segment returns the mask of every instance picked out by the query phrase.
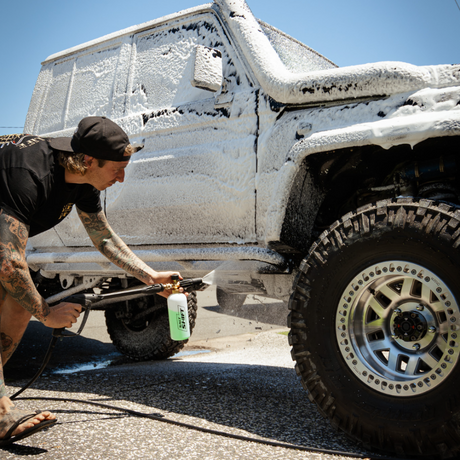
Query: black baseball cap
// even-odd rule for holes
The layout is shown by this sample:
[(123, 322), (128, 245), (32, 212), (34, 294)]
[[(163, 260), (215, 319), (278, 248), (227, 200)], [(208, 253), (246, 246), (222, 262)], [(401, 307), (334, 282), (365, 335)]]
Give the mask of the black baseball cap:
[(48, 142), (51, 147), (57, 150), (76, 153), (82, 153), (98, 159), (114, 161), (129, 161), (131, 156), (124, 156), (125, 149), (130, 143), (127, 134), (116, 123), (105, 117), (92, 116), (84, 118), (80, 121), (76, 130), (72, 137), (49, 138)]

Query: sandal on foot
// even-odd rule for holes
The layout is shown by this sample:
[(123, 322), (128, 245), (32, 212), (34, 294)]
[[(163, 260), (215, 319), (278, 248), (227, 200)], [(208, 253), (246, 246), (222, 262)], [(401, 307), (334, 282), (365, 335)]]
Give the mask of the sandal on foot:
[(0, 419), (0, 426), (9, 428), (3, 439), (0, 439), (0, 447), (7, 446), (17, 441), (25, 438), (42, 430), (50, 427), (56, 423), (57, 419), (46, 419), (14, 436), (11, 435), (17, 427), (23, 423), (41, 413), (42, 412), (38, 411), (31, 413), (30, 412), (13, 408)]

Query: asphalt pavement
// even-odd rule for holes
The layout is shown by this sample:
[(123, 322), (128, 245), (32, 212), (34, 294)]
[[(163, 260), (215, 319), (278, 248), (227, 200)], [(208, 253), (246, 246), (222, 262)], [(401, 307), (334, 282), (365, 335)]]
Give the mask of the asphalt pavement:
[[(23, 393), (17, 403), (19, 408), (49, 410), (57, 415), (58, 423), (49, 430), (38, 433), (0, 451), (0, 459), (117, 459), (200, 459), (312, 459), (319, 460), (356, 458), (343, 452), (372, 456), (341, 434), (336, 432), (309, 401), (294, 370), (287, 338), (286, 318), (288, 309), (283, 303), (250, 295), (241, 310), (222, 313), (216, 302), (213, 288), (199, 293), (197, 324), (190, 341), (179, 355), (167, 360), (136, 363), (120, 355), (111, 343), (105, 328), (102, 312), (92, 312), (82, 337), (60, 340), (45, 374)], [(37, 322), (32, 321), (18, 350), (5, 368), (5, 376), (10, 394), (20, 389), (39, 368), (50, 338), (50, 331)], [(87, 402), (128, 409), (145, 415), (141, 416), (94, 405)], [(283, 447), (279, 444), (288, 444), (299, 448)]]

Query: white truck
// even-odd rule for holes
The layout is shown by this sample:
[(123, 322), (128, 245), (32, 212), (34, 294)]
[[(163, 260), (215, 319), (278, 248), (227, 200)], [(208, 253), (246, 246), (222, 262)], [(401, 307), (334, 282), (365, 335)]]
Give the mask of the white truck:
[[(132, 142), (145, 144), (127, 167), (125, 182), (103, 192), (103, 206), (113, 228), (147, 264), (158, 270), (179, 270), (184, 277), (200, 277), (217, 268), (217, 297), (221, 307), (241, 308), (248, 293), (289, 301), (289, 339), (296, 370), (310, 398), (333, 425), (366, 446), (411, 457), (448, 458), (460, 454), (460, 256), (460, 190), (458, 169), (460, 141), (460, 65), (418, 66), (397, 62), (384, 62), (340, 68), (310, 48), (263, 22), (255, 19), (244, 0), (219, 0), (123, 30), (48, 57), (42, 64), (27, 116), (25, 132), (45, 136), (71, 136), (79, 120), (90, 115), (108, 116), (126, 130)], [(75, 213), (57, 227), (28, 241), (28, 262), (40, 292), (54, 301), (79, 291), (112, 290), (133, 286), (133, 281), (94, 250)], [(106, 312), (108, 330), (118, 350), (135, 359), (163, 359), (177, 352), (184, 345), (169, 338), (164, 301), (148, 297), (110, 305)], [(190, 295), (191, 327), (196, 318), (196, 296)]]

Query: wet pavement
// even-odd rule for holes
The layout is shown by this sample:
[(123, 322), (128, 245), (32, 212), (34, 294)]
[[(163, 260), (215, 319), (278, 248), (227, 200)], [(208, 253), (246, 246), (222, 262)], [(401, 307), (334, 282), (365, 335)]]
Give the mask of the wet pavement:
[[(26, 458), (49, 459), (249, 459), (349, 459), (350, 455), (336, 455), (314, 451), (319, 449), (366, 454), (356, 444), (334, 431), (309, 401), (294, 370), (284, 325), (287, 312), (284, 304), (250, 297), (240, 312), (220, 312), (212, 289), (200, 294), (197, 325), (190, 341), (181, 354), (164, 361), (135, 363), (119, 354), (110, 342), (100, 312), (93, 312), (82, 337), (60, 340), (46, 373), (21, 396), (34, 399), (19, 399), (18, 407), (30, 409), (48, 409), (56, 413), (59, 423), (48, 431), (38, 433), (0, 451), (0, 458), (5, 460)], [(25, 384), (39, 367), (51, 334), (39, 323), (32, 321), (20, 348), (5, 369), (8, 388), (11, 394)], [(295, 444), (301, 450), (254, 442), (209, 432), (209, 430), (275, 443)], [(78, 400), (129, 409), (153, 418), (145, 418), (108, 408), (72, 401)], [(57, 402), (43, 398), (61, 398)], [(98, 369), (95, 365), (106, 365), (110, 366)], [(194, 427), (205, 429), (198, 432)]]

